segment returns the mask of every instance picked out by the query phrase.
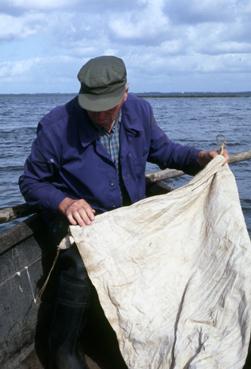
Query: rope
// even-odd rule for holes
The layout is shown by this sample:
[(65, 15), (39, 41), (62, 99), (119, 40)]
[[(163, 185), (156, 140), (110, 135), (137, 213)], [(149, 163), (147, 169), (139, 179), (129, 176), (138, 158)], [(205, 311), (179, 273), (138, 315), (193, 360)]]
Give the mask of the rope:
[(40, 261), (41, 261), (41, 257), (38, 258), (28, 265), (24, 267), (18, 271), (14, 273), (3, 281), (3, 282), (0, 283), (0, 288), (12, 279), (17, 276), (18, 277), (20, 278), (22, 272), (26, 271), (27, 269), (36, 263)]
[(40, 302), (43, 294), (49, 281), (50, 277), (55, 266), (61, 250), (58, 246), (57, 251), (57, 252), (54, 259), (52, 266), (46, 279), (43, 285), (39, 291), (38, 292), (37, 296), (34, 300), (35, 304), (36, 303)]

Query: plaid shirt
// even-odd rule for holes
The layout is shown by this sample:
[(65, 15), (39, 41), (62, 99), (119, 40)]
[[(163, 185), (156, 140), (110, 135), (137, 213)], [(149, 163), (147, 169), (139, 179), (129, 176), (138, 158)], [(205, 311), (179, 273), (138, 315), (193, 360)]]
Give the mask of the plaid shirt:
[(123, 193), (122, 195), (123, 188), (121, 182), (120, 176), (119, 157), (120, 146), (119, 137), (120, 128), (121, 116), (121, 112), (120, 112), (114, 124), (110, 133), (105, 130), (105, 129), (98, 127), (100, 134), (100, 141), (107, 151), (115, 165), (117, 170), (117, 173), (120, 185), (120, 195), (123, 203)]
[(112, 160), (115, 164), (117, 169), (118, 174), (119, 172), (119, 148), (120, 150), (119, 136), (121, 117), (121, 113), (119, 113), (119, 115), (112, 128), (111, 132), (109, 133), (104, 129), (100, 129), (100, 141), (106, 149)]

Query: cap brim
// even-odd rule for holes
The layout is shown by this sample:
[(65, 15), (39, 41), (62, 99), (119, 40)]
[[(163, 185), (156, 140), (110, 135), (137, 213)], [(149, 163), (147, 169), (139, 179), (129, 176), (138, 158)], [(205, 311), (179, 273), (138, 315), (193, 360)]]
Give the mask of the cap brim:
[(102, 94), (98, 95), (90, 94), (84, 93), (86, 94), (80, 93), (78, 96), (78, 101), (80, 106), (86, 110), (91, 111), (97, 112), (109, 110), (119, 104), (122, 98), (125, 91), (125, 86), (120, 87), (117, 91), (109, 94)]

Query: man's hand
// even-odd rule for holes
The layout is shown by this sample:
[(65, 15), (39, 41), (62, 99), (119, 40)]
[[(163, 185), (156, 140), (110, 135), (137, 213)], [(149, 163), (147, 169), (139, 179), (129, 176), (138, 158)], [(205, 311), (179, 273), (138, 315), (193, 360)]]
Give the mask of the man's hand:
[[(218, 155), (219, 155), (219, 152), (215, 151), (200, 151), (198, 157), (198, 161), (201, 167), (205, 167), (210, 161)], [(226, 150), (222, 150), (224, 151), (220, 154), (225, 158), (225, 163), (227, 163), (229, 159), (228, 151)]]
[(83, 226), (90, 225), (93, 221), (95, 217), (94, 215), (95, 211), (84, 199), (79, 199), (77, 200), (66, 197), (59, 205), (59, 211), (65, 215), (70, 223), (70, 224), (75, 225)]

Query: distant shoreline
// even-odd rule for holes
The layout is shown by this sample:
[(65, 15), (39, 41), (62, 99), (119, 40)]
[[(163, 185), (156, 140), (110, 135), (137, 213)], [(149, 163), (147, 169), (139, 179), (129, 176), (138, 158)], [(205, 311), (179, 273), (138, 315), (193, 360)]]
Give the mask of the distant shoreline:
[[(251, 91), (242, 92), (132, 92), (138, 96), (149, 98), (201, 98), (220, 97), (224, 98), (225, 97), (251, 97)], [(73, 96), (78, 94), (76, 93), (9, 93), (5, 94), (0, 92), (0, 96), (47, 96), (66, 95)]]
[(166, 93), (152, 92), (154, 93), (148, 92), (150, 93), (135, 93), (139, 96), (143, 97), (160, 98), (172, 98), (172, 97), (176, 98), (181, 97), (181, 98), (186, 97), (190, 98), (197, 97), (203, 98), (204, 97), (251, 97), (251, 92), (191, 92), (171, 93)]

